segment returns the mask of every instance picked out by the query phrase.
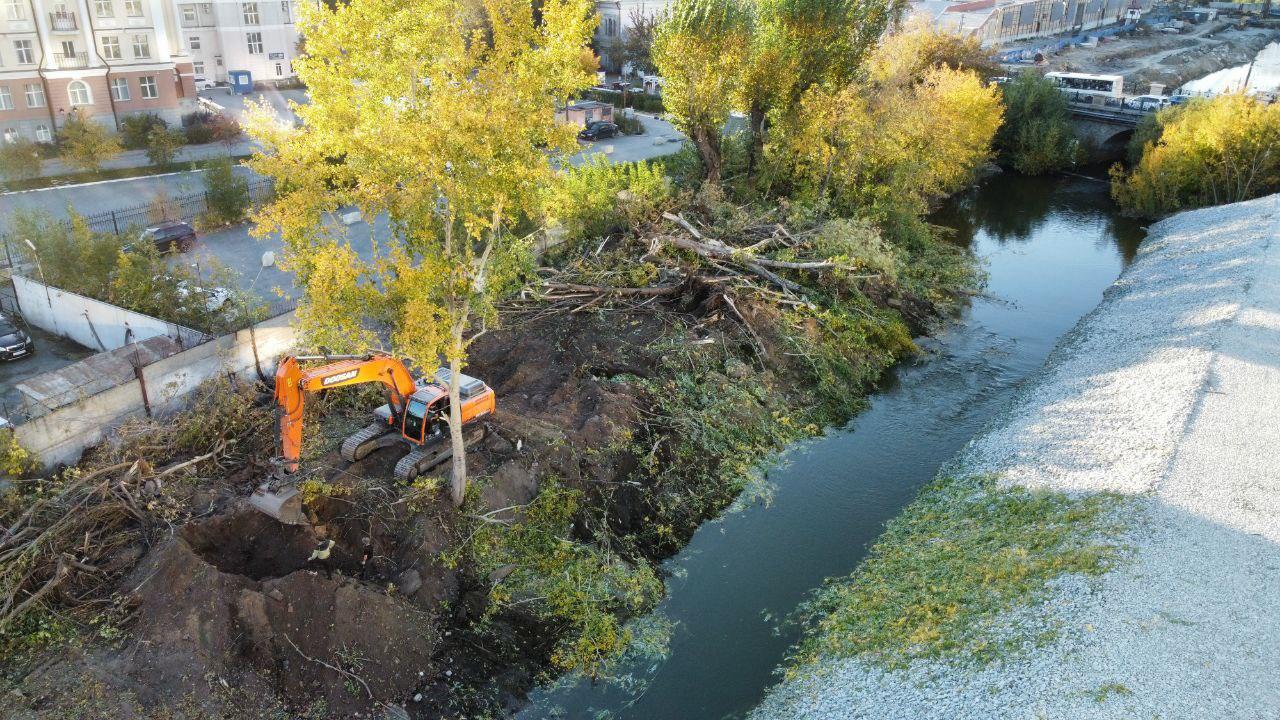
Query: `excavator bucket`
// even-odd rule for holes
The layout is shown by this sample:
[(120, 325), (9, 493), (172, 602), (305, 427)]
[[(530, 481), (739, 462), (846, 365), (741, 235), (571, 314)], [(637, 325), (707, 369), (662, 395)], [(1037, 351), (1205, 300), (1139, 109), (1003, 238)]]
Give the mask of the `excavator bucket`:
[(303, 510), (302, 503), (302, 495), (295, 486), (289, 485), (273, 490), (270, 483), (264, 483), (255, 490), (249, 498), (249, 502), (253, 507), (285, 524), (302, 525), (311, 524)]

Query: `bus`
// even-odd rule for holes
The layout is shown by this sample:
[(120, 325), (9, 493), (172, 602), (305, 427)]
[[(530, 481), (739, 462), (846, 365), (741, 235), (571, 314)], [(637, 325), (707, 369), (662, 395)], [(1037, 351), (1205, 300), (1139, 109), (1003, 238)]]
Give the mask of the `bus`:
[(1065, 72), (1049, 72), (1044, 76), (1050, 80), (1063, 92), (1070, 95), (1073, 101), (1082, 102), (1093, 102), (1092, 98), (1123, 100), (1123, 77), (1118, 75), (1101, 75)]

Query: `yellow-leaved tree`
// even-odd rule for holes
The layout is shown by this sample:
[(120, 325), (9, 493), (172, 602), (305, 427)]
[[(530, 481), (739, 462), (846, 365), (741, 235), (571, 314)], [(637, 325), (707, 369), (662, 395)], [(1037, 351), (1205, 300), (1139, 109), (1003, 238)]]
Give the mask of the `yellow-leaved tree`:
[(740, 93), (750, 41), (749, 12), (740, 0), (676, 0), (666, 20), (656, 29), (651, 57), (664, 79), (663, 102), (674, 124), (689, 136), (701, 158), (706, 179), (712, 183), (719, 183), (722, 164), (721, 134), (732, 108), (734, 99)]
[[(255, 171), (275, 179), (277, 196), (256, 214), (258, 236), (278, 231), (286, 246), (283, 264), (294, 272), (302, 292), (298, 315), (302, 328), (313, 344), (353, 354), (382, 348), (430, 369), (443, 358), (451, 371), (452, 499), (460, 505), (466, 486), (466, 458), (460, 419), (459, 376), (466, 359), (469, 329), (496, 321), (495, 300), (510, 288), (529, 250), (508, 228), (534, 210), (542, 185), (550, 180), (552, 159), (575, 148), (573, 130), (555, 121), (555, 106), (592, 81), (581, 59), (596, 22), (588, 0), (545, 0), (536, 14), (525, 0), (353, 0), (333, 6), (302, 4), (299, 28), (307, 39), (306, 54), (294, 65), (309, 91), (310, 103), (294, 108), (302, 123), (286, 128), (260, 107), (249, 129), (264, 148), (250, 163)], [(353, 205), (370, 220), (368, 237), (355, 240), (335, 217), (336, 211)], [(389, 225), (386, 236), (374, 230)]]

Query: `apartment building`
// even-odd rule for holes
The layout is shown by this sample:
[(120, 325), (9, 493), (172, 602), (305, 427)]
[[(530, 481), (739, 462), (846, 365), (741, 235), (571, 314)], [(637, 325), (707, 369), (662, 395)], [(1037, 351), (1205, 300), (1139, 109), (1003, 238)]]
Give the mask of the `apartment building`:
[(255, 82), (289, 79), (296, 76), (292, 64), (298, 53), (299, 36), (295, 28), (296, 2), (289, 0), (263, 0), (256, 2), (243, 2), (239, 0), (212, 0), (208, 2), (178, 3), (179, 26), (192, 57), (194, 72), (200, 84), (226, 82), (228, 70), (248, 70)]
[(919, 0), (912, 5), (911, 15), (924, 17), (938, 29), (978, 38), (985, 47), (1059, 34), (1076, 34), (1126, 22), (1134, 22), (1151, 9), (1153, 0), (970, 0), (966, 2), (954, 2), (950, 0)]
[(197, 106), (192, 62), (177, 25), (177, 6), (170, 0), (0, 0), (0, 139), (11, 142), (21, 138), (42, 142), (50, 141), (67, 116), (77, 111), (96, 121), (114, 127), (128, 114), (153, 113), (174, 123)]

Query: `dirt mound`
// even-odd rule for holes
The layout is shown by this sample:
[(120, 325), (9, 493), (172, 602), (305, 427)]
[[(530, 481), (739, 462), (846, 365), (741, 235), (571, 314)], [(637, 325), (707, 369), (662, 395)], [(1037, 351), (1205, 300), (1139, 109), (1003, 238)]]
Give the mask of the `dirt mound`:
[(281, 525), (240, 505), (228, 513), (187, 527), (139, 567), (128, 585), (139, 603), (137, 658), (127, 671), (159, 699), (167, 693), (183, 693), (210, 677), (240, 680), (251, 674), (271, 685), (280, 696), (304, 702), (322, 698), (332, 712), (342, 715), (369, 710), (379, 703), (403, 701), (430, 673), (438, 636), (433, 617), (394, 595), (342, 574), (353, 563), (351, 549), (335, 548), (337, 572), (330, 577), (303, 567), (318, 538), (311, 529)]

